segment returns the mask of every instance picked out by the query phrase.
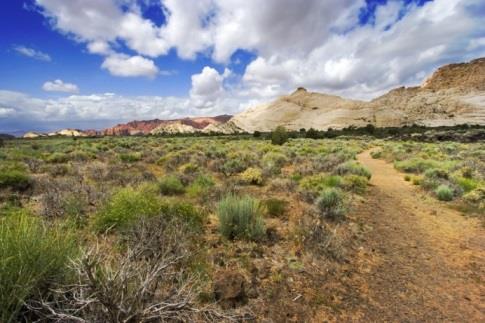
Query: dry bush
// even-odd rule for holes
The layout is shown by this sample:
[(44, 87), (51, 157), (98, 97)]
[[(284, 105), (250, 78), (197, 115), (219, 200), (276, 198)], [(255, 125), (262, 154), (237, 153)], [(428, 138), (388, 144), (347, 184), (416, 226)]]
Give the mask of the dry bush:
[(117, 257), (100, 252), (97, 248), (90, 250), (80, 259), (71, 264), (77, 278), (75, 283), (59, 287), (52, 291), (51, 297), (37, 303), (29, 304), (29, 308), (47, 321), (80, 322), (187, 322), (239, 321), (251, 317), (244, 313), (218, 311), (214, 305), (198, 306), (196, 301), (198, 294), (197, 277), (186, 270), (186, 262), (190, 260), (192, 247), (189, 232), (183, 223), (173, 223), (161, 216), (142, 220), (131, 231), (125, 232), (124, 245), (127, 250)]
[(303, 218), (301, 224), (302, 239), (306, 248), (312, 251), (315, 256), (325, 256), (335, 260), (340, 261), (345, 257), (345, 251), (342, 239), (338, 234), (338, 226), (332, 229), (328, 226), (316, 212), (308, 212)]

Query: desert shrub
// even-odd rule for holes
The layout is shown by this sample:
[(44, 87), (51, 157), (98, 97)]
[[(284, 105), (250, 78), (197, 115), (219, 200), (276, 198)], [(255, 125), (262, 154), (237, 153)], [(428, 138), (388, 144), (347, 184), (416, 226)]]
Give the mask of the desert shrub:
[(136, 190), (130, 186), (119, 190), (114, 194), (111, 197), (103, 207), (98, 211), (93, 220), (93, 228), (98, 232), (105, 232), (112, 229), (121, 229), (127, 227), (140, 217), (152, 216), (158, 214), (161, 207), (161, 203), (158, 197), (153, 192), (145, 190)]
[(159, 181), (159, 189), (162, 195), (175, 195), (182, 194), (185, 192), (185, 188), (179, 178), (173, 175), (170, 175), (163, 178)]
[(429, 190), (433, 190), (437, 188), (441, 183), (440, 179), (431, 177), (424, 177), (420, 183), (420, 184), (424, 189)]
[(323, 220), (322, 222), (319, 215), (313, 212), (309, 212), (308, 214), (305, 214), (301, 222), (300, 233), (302, 236), (305, 247), (312, 251), (317, 256), (326, 256), (334, 260), (340, 261), (345, 257), (345, 251), (342, 239), (338, 234), (336, 228), (332, 229)]
[(444, 185), (440, 185), (435, 191), (437, 198), (442, 201), (451, 201), (453, 198), (453, 190), (448, 186)]
[(131, 153), (125, 153), (119, 154), (119, 159), (123, 162), (131, 163), (134, 162), (140, 161), (142, 158), (142, 154), (139, 152), (133, 152)]
[(32, 182), (29, 176), (24, 172), (20, 170), (16, 169), (0, 169), (0, 188), (10, 188), (16, 190), (20, 190), (18, 191), (24, 190), (30, 187)]
[(318, 175), (309, 176), (304, 178), (300, 181), (299, 186), (301, 191), (305, 196), (309, 200), (311, 200), (320, 194), (321, 192), (330, 187), (341, 187), (343, 184), (343, 180), (341, 176), (336, 175), (316, 174)]
[(421, 184), (423, 180), (424, 179), (420, 176), (413, 176), (412, 179), (412, 184), (415, 185), (421, 185)]
[(382, 152), (383, 154), (382, 150), (374, 150), (376, 151), (372, 151), (370, 155), (371, 155), (372, 158), (377, 159), (378, 159), (382, 157)]
[(429, 168), (431, 169), (427, 169), (424, 173), (424, 176), (428, 178), (432, 178), (439, 179), (439, 178), (444, 179), (448, 179), (448, 172), (445, 170), (437, 168)]
[(295, 190), (296, 185), (295, 181), (289, 178), (274, 178), (269, 184), (269, 189), (272, 191), (278, 191), (291, 192)]
[(196, 173), (199, 169), (199, 167), (197, 164), (193, 163), (187, 163), (181, 166), (180, 166), (179, 170), (181, 173), (188, 174), (192, 174)]
[(271, 134), (271, 141), (273, 145), (282, 145), (288, 141), (288, 134), (286, 130), (283, 126), (278, 126)]
[(181, 224), (169, 221), (163, 215), (149, 218), (142, 218), (128, 231), (122, 237), (126, 247), (121, 253), (107, 254), (93, 248), (72, 264), (76, 277), (76, 284), (59, 286), (49, 298), (45, 298), (41, 304), (37, 304), (38, 313), (44, 321), (61, 322), (67, 321), (80, 322), (189, 322), (242, 321), (242, 316), (228, 311), (224, 312), (210, 304), (198, 308), (197, 295), (200, 290), (200, 279), (191, 273), (189, 265), (193, 257), (192, 235)]
[(371, 178), (371, 174), (369, 170), (356, 162), (351, 161), (338, 165), (335, 171), (336, 174), (341, 175), (352, 174), (361, 176), (365, 177), (369, 180)]
[(316, 202), (316, 205), (321, 215), (326, 218), (334, 220), (340, 220), (344, 218), (345, 214), (344, 201), (343, 194), (340, 190), (333, 188), (328, 188), (323, 191), (320, 195)]
[(288, 162), (287, 158), (284, 154), (276, 152), (269, 152), (264, 155), (262, 159), (262, 163), (264, 171), (269, 173), (272, 174), (278, 174), (281, 172), (281, 168)]
[(212, 177), (211, 177), (207, 175), (199, 174), (195, 179), (187, 188), (187, 194), (192, 197), (202, 196), (203, 197), (207, 195), (211, 189), (212, 188), (214, 187), (215, 183)]
[(85, 151), (76, 150), (76, 151), (70, 153), (70, 159), (73, 160), (78, 161), (82, 161), (84, 162), (96, 158), (96, 156), (95, 154), (91, 152)]
[(195, 231), (200, 231), (202, 227), (205, 217), (204, 213), (200, 211), (193, 205), (187, 202), (171, 200), (161, 202), (159, 214), (164, 217), (169, 221), (176, 220), (183, 223), (188, 224), (189, 228)]
[(246, 168), (244, 163), (239, 159), (238, 158), (234, 158), (225, 162), (222, 166), (222, 167), (221, 171), (227, 176), (242, 172), (245, 168)]
[(223, 236), (229, 239), (238, 239), (259, 240), (264, 236), (265, 230), (264, 221), (262, 217), (262, 209), (259, 201), (251, 197), (247, 196), (240, 197), (229, 195), (219, 202), (217, 210), (219, 221), (219, 230)]
[(286, 209), (287, 203), (286, 201), (274, 198), (271, 198), (264, 201), (264, 205), (266, 208), (267, 213), (271, 216), (281, 216), (285, 213)]
[(479, 183), (475, 180), (471, 178), (461, 177), (457, 177), (453, 178), (453, 181), (466, 193), (471, 191), (478, 187)]
[(471, 204), (476, 204), (479, 208), (484, 209), (485, 209), (485, 187), (479, 187), (465, 194), (463, 197), (465, 201)]
[(69, 161), (69, 155), (65, 153), (57, 152), (55, 152), (47, 157), (46, 161), (49, 163), (64, 163), (68, 161)]
[(411, 158), (411, 159), (400, 161), (396, 161), (394, 164), (396, 169), (406, 172), (413, 173), (421, 173), (431, 168), (436, 168), (439, 166), (437, 161), (432, 160), (428, 160), (417, 158)]
[(261, 185), (263, 182), (263, 177), (262, 170), (258, 168), (254, 168), (250, 167), (251, 168), (248, 168), (238, 176), (240, 176), (241, 183), (242, 182), (246, 184)]
[(343, 181), (341, 185), (343, 189), (350, 191), (361, 194), (365, 192), (367, 188), (368, 182), (368, 178), (363, 176), (351, 174), (344, 177), (343, 176)]
[(24, 304), (37, 297), (46, 293), (51, 284), (62, 281), (68, 273), (67, 264), (70, 259), (75, 257), (77, 248), (73, 236), (66, 229), (48, 228), (38, 219), (23, 212), (5, 217), (0, 220), (0, 322), (15, 322), (20, 321), (18, 315)]
[(405, 175), (404, 178), (404, 180), (409, 182), (410, 180), (411, 182), (411, 176), (409, 175)]

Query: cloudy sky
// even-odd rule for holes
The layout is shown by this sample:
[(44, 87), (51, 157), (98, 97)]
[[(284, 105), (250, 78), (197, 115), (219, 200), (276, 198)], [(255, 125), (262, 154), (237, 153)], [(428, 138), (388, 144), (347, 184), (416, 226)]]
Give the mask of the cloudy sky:
[(204, 115), (233, 114), (260, 102), (264, 102), (303, 86), (311, 90), (355, 98), (369, 100), (396, 86), (418, 84), (437, 67), (446, 63), (466, 61), (485, 55), (485, 2), (480, 0), (222, 0), (7, 0), (0, 3), (0, 132), (20, 133), (26, 130), (50, 130), (69, 127), (86, 128), (102, 128), (122, 121)]

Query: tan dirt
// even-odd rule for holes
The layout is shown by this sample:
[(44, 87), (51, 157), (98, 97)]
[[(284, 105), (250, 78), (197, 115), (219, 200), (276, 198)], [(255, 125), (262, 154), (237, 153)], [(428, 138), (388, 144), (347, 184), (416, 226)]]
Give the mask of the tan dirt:
[(485, 322), (485, 230), (477, 219), (464, 216), (459, 212), (450, 208), (447, 203), (439, 201), (403, 179), (403, 175), (394, 169), (392, 165), (380, 160), (373, 159), (370, 155), (370, 150), (358, 155), (359, 162), (368, 168), (373, 174), (367, 196), (353, 211), (353, 217), (360, 219), (368, 228), (351, 264), (355, 271), (352, 275), (352, 284), (360, 295), (358, 303), (347, 304), (340, 312), (338, 321), (391, 322)]

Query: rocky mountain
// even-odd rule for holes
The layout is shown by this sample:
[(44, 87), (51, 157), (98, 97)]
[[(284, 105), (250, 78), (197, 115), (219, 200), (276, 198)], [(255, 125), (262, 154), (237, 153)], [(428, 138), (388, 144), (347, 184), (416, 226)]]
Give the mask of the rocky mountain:
[(145, 121), (134, 121), (123, 124), (119, 124), (111, 128), (105, 129), (100, 133), (104, 135), (140, 135), (166, 133), (190, 133), (203, 130), (210, 125), (216, 125), (227, 122), (233, 116), (227, 115), (222, 115), (214, 117), (199, 117), (168, 120), (162, 120), (158, 119)]
[(45, 133), (31, 131), (27, 132), (23, 135), (23, 138), (33, 138), (58, 136), (77, 137), (86, 137), (90, 135), (89, 133), (93, 131), (92, 130), (82, 131), (84, 130), (74, 129), (63, 129), (55, 132)]
[(421, 86), (396, 88), (370, 102), (346, 99), (339, 96), (310, 92), (303, 88), (299, 88), (290, 95), (280, 97), (274, 101), (250, 108), (236, 116), (224, 115), (213, 117), (199, 117), (168, 120), (160, 120), (132, 121), (99, 131), (89, 130), (66, 129), (47, 134), (32, 132), (25, 133), (24, 138), (34, 138), (44, 136), (57, 136), (135, 135), (187, 133), (201, 132), (206, 133), (214, 132), (228, 134), (240, 132), (271, 131), (279, 125), (285, 126), (288, 130), (313, 129), (324, 130), (329, 128), (338, 129), (352, 126), (361, 127), (371, 124), (377, 127), (400, 126), (416, 124), (433, 127), (438, 126), (450, 126), (462, 124), (472, 124), (485, 125), (485, 58), (479, 58), (466, 63), (446, 65), (436, 70)]
[(282, 125), (291, 130), (307, 129), (312, 128), (322, 130), (330, 128), (338, 129), (350, 126), (358, 127), (372, 124), (378, 127), (393, 126), (401, 126), (414, 124), (430, 126), (449, 126), (461, 124), (476, 124), (485, 125), (485, 57), (466, 63), (446, 65), (440, 68), (420, 86), (407, 88), (403, 87), (395, 89), (369, 102), (350, 100), (335, 96), (310, 92), (301, 87), (290, 95), (281, 97), (272, 102), (251, 108), (233, 117), (229, 122), (235, 128), (250, 132), (259, 131), (270, 131), (278, 125)]

